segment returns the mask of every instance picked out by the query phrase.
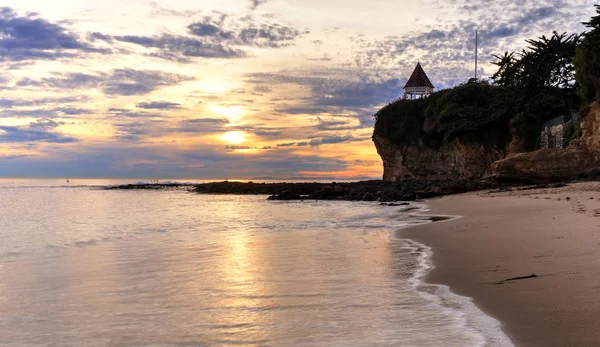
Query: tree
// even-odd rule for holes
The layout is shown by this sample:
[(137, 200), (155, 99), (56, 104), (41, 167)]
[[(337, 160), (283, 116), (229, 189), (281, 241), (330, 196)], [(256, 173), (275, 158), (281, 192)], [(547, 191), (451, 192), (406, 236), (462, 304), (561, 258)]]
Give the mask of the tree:
[(513, 87), (522, 87), (531, 90), (545, 88), (576, 89), (575, 69), (573, 63), (577, 46), (581, 40), (581, 36), (576, 34), (568, 35), (566, 33), (560, 34), (554, 31), (551, 37), (542, 36), (536, 40), (526, 40), (530, 46), (518, 53), (511, 53), (505, 52), (503, 56), (493, 55), (497, 60), (493, 64), (498, 66), (498, 71), (491, 77), (497, 85)]
[(583, 24), (592, 29), (584, 34), (582, 42), (577, 48), (575, 63), (577, 81), (579, 82), (581, 95), (585, 103), (590, 103), (594, 101), (600, 101), (600, 5), (595, 5), (598, 15), (591, 18), (589, 22)]

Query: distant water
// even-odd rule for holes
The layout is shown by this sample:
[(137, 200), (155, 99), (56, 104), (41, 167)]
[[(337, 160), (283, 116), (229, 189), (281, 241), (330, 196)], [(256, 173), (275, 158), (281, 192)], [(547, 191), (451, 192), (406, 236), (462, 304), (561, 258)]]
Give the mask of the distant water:
[(457, 346), (512, 346), (495, 321), (481, 313), (465, 298), (451, 295), (445, 287), (422, 284), (421, 279), (428, 269), (429, 249), (422, 245), (392, 237), (395, 229), (423, 221), (411, 216), (400, 207), (385, 207), (365, 202), (268, 202), (264, 196), (222, 196), (198, 195), (183, 191), (105, 191), (92, 186), (125, 182), (103, 181), (0, 180), (0, 346), (161, 346)]

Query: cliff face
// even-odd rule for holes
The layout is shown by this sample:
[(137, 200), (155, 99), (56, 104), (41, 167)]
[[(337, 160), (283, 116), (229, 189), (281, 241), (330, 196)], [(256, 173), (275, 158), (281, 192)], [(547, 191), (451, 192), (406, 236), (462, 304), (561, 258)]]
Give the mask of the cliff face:
[(511, 138), (509, 123), (511, 116), (511, 109), (502, 102), (505, 98), (501, 97), (505, 89), (477, 83), (470, 83), (451, 89), (438, 92), (425, 99), (414, 100), (398, 100), (381, 109), (374, 117), (376, 121), (373, 136), (373, 140), (384, 166), (384, 181), (397, 181), (412, 178), (428, 180), (473, 180), (481, 178), (490, 172), (490, 164), (504, 157)]
[(431, 180), (456, 180), (465, 179), (469, 180), (478, 179), (489, 174), (491, 163), (504, 158), (504, 151), (494, 145), (488, 146), (478, 143), (462, 141), (457, 138), (450, 142), (437, 148), (433, 148), (420, 141), (417, 143), (400, 145), (392, 143), (383, 136), (374, 135), (373, 140), (377, 150), (383, 161), (384, 169), (383, 179), (387, 181), (396, 181), (411, 178), (417, 178)]
[[(527, 155), (538, 147), (542, 125), (548, 120), (569, 112), (572, 107), (571, 94), (555, 88), (546, 88), (540, 95), (523, 97), (523, 89), (490, 85), (485, 83), (467, 83), (454, 88), (438, 92), (425, 99), (396, 101), (383, 108), (374, 115), (375, 121), (373, 140), (384, 166), (384, 180), (395, 181), (413, 178), (429, 180), (476, 180), (502, 172), (510, 173), (525, 170)], [(600, 110), (600, 106), (593, 104), (582, 126), (582, 151), (600, 153)], [(551, 172), (553, 151), (548, 151), (537, 157), (532, 157), (531, 164), (544, 171), (544, 177), (552, 176)], [(578, 151), (575, 162), (587, 167), (594, 165), (593, 160)], [(495, 166), (496, 170), (492, 170), (492, 163), (523, 154), (521, 162), (506, 162), (504, 166)], [(565, 152), (562, 156), (557, 154), (567, 167), (574, 164)], [(563, 169), (556, 173), (559, 178), (568, 176)], [(556, 162), (559, 168), (563, 164)], [(536, 176), (528, 173), (530, 177)]]
[(542, 149), (535, 151), (513, 155), (492, 164), (492, 172), (497, 181), (529, 183), (543, 183), (568, 180), (580, 177), (597, 177), (600, 166), (600, 105), (593, 103), (583, 111), (580, 124), (581, 130), (581, 135), (578, 140), (572, 141), (567, 149)]
[(585, 149), (597, 155), (600, 154), (600, 104), (594, 102), (582, 113), (582, 117), (580, 125), (581, 127), (581, 138), (574, 144), (577, 146)]

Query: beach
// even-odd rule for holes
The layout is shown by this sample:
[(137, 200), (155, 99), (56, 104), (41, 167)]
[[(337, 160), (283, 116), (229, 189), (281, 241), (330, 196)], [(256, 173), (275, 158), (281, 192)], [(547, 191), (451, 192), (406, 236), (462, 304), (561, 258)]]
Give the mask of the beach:
[(462, 216), (456, 219), (412, 227), (398, 231), (398, 236), (416, 240), (433, 248), (432, 261), (435, 267), (425, 279), (430, 283), (448, 285), (453, 293), (473, 298), (475, 304), (486, 313), (501, 321), (503, 328), (517, 346), (600, 346), (600, 228), (600, 184), (595, 182), (573, 184), (562, 188), (470, 193), (428, 200), (429, 214)]

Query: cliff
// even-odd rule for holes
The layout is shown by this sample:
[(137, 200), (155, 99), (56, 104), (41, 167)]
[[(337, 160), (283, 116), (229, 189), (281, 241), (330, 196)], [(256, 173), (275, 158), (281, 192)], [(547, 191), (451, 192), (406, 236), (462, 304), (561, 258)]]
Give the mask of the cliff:
[(383, 162), (384, 170), (383, 180), (394, 181), (416, 178), (430, 180), (475, 180), (489, 174), (492, 163), (505, 157), (507, 147), (511, 139), (511, 133), (509, 128), (510, 110), (506, 103), (500, 101), (505, 89), (484, 84), (469, 83), (450, 90), (446, 90), (432, 94), (428, 99), (412, 100), (399, 100), (385, 107), (375, 115), (376, 122), (373, 137), (374, 144)]
[(383, 136), (374, 135), (373, 139), (379, 154), (383, 160), (384, 170), (383, 180), (393, 181), (417, 178), (431, 180), (443, 180), (447, 179), (458, 180), (474, 180), (490, 174), (490, 165), (494, 162), (504, 158), (504, 152), (500, 146), (492, 145), (485, 146), (477, 142), (462, 142), (458, 137), (447, 144), (439, 146), (428, 146), (424, 142), (411, 144), (395, 144)]
[[(376, 123), (372, 139), (383, 162), (384, 172), (383, 179), (387, 181), (397, 181), (409, 179), (442, 180), (477, 180), (488, 176), (503, 178), (507, 181), (519, 181), (519, 175), (523, 176), (521, 181), (528, 182), (561, 180), (590, 169), (596, 165), (591, 152), (600, 150), (600, 139), (595, 134), (600, 134), (600, 107), (595, 104), (588, 110), (589, 115), (583, 118), (581, 144), (579, 151), (569, 156), (569, 151), (544, 151), (540, 154), (534, 152), (538, 147), (542, 125), (545, 121), (570, 112), (573, 104), (563, 91), (555, 88), (539, 89), (536, 95), (526, 95), (523, 89), (472, 82), (457, 87), (432, 94), (429, 98), (417, 100), (399, 100), (384, 107), (375, 116)], [(514, 161), (503, 161), (515, 157)], [(534, 173), (540, 169), (539, 177)], [(552, 167), (556, 167), (556, 172), (552, 172)]]

